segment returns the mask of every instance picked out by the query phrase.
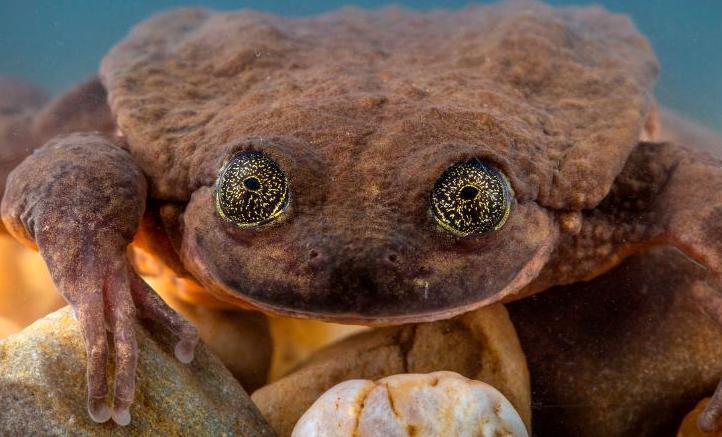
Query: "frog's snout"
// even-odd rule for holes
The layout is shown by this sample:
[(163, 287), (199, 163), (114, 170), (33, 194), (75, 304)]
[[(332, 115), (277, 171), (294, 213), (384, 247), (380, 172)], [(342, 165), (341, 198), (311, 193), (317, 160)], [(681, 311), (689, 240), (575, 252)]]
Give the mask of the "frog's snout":
[(332, 287), (337, 283), (346, 283), (351, 277), (367, 277), (374, 282), (382, 282), (393, 278), (402, 279), (409, 279), (417, 274), (418, 252), (407, 238), (403, 238), (400, 234), (373, 232), (363, 231), (316, 236), (306, 240), (304, 261), (308, 273), (314, 276), (326, 276), (331, 282)]
[(370, 239), (337, 237), (318, 238), (308, 245), (305, 255), (305, 270), (315, 283), (317, 289), (328, 290), (329, 294), (340, 296), (347, 300), (354, 296), (353, 300), (378, 299), (384, 300), (397, 298), (415, 288), (409, 285), (420, 275), (417, 250), (397, 238), (377, 236)]
[(407, 261), (407, 255), (399, 250), (389, 248), (385, 248), (362, 254), (359, 256), (351, 256), (350, 263), (345, 262), (344, 255), (339, 255), (337, 251), (331, 250), (327, 248), (314, 247), (309, 249), (306, 255), (306, 264), (309, 271), (316, 272), (330, 271), (342, 273), (348, 269), (347, 264), (354, 266), (367, 266), (370, 270), (375, 271), (387, 270), (391, 272), (404, 275), (409, 272), (410, 268)]

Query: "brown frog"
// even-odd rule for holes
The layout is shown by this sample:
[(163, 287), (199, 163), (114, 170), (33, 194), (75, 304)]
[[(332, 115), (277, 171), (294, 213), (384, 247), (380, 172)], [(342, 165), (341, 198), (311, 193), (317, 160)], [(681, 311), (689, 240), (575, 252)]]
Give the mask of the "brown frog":
[[(2, 204), (2, 218), (9, 232), (39, 249), (62, 293), (75, 310), (87, 338), (89, 411), (94, 420), (127, 423), (133, 394), (136, 353), (131, 321), (136, 314), (161, 320), (179, 335), (178, 359), (190, 361), (197, 334), (190, 324), (172, 312), (140, 278), (129, 262), (126, 249), (134, 238), (181, 274), (197, 279), (214, 301), (275, 314), (371, 325), (383, 325), (444, 319), (494, 302), (515, 300), (557, 285), (590, 279), (610, 269), (626, 256), (656, 245), (673, 245), (707, 268), (709, 279), (695, 287), (695, 297), (722, 321), (718, 291), (722, 269), (722, 168), (720, 162), (676, 144), (651, 142), (657, 129), (652, 91), (658, 68), (649, 45), (627, 18), (596, 8), (554, 9), (538, 3), (511, 2), (493, 6), (421, 13), (389, 8), (372, 12), (349, 9), (313, 18), (285, 19), (253, 12), (220, 13), (197, 9), (171, 10), (139, 25), (103, 59), (99, 77), (109, 105), (113, 129), (66, 134), (53, 138), (10, 173)], [(114, 405), (106, 406), (106, 324), (111, 332), (116, 352)], [(722, 415), (722, 398), (718, 393), (699, 420), (704, 429), (716, 429)]]

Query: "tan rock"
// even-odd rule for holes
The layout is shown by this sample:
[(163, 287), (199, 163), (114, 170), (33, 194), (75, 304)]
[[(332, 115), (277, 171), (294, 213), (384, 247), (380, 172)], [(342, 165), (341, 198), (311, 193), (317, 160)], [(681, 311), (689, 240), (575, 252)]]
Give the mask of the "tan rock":
[(513, 327), (503, 306), (494, 305), (456, 318), (438, 322), (377, 329), (355, 335), (318, 352), (295, 372), (253, 393), (252, 398), (277, 433), (282, 436), (288, 436), (301, 415), (326, 391), (338, 383), (353, 379), (375, 380), (402, 373), (428, 373), (441, 370), (448, 370), (492, 385), (507, 397), (528, 426), (530, 422), (530, 402), (529, 379), (525, 360)]
[(408, 374), (394, 375), (374, 382), (367, 380), (352, 380), (338, 384), (322, 395), (301, 418), (293, 430), (292, 437), (299, 437), (446, 436), (514, 436), (525, 437), (529, 434), (515, 409), (501, 393), (488, 384), (466, 378), (453, 372), (440, 371), (428, 374)]
[(272, 316), (269, 320), (269, 325), (273, 339), (273, 358), (269, 378), (270, 382), (276, 381), (287, 374), (311, 357), (313, 353), (334, 342), (370, 328), (363, 326), (338, 324), (306, 319), (300, 319)]
[(21, 327), (12, 321), (4, 317), (0, 317), (0, 339), (4, 338), (21, 330)]
[(170, 341), (159, 332), (160, 341), (156, 341), (139, 325), (136, 330), (138, 344), (140, 352), (135, 400), (131, 408), (132, 421), (130, 425), (121, 429), (111, 422), (99, 425), (91, 421), (86, 410), (85, 349), (79, 329), (68, 308), (64, 308), (36, 322), (23, 331), (0, 342), (0, 426), (0, 435), (88, 435), (99, 436), (115, 434), (121, 431), (123, 435), (240, 435), (247, 436), (274, 435), (237, 381), (202, 344), (197, 347), (194, 361), (187, 366), (174, 358)]
[(42, 258), (38, 253), (23, 246), (13, 238), (0, 232), (0, 316), (20, 329), (51, 312), (60, 308), (66, 304), (53, 284), (46, 266)]

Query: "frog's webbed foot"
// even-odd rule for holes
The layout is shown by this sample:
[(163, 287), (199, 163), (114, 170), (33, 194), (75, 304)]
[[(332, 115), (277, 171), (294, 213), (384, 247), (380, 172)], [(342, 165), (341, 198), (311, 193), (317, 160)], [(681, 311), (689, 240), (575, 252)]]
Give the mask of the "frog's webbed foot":
[[(137, 358), (134, 324), (136, 314), (155, 319), (169, 327), (180, 339), (175, 353), (182, 362), (189, 362), (198, 337), (194, 328), (164, 304), (134, 271), (128, 259), (127, 248), (137, 228), (145, 206), (146, 182), (141, 172), (127, 153), (101, 134), (91, 133), (56, 137), (29, 157), (9, 175), (6, 194), (2, 204), (3, 221), (12, 234), (39, 249), (59, 290), (74, 310), (85, 339), (87, 356), (88, 410), (93, 421), (103, 422), (112, 417), (118, 424), (127, 424), (130, 420), (129, 407), (133, 399)], [(115, 371), (114, 398), (112, 410), (107, 404), (106, 364), (109, 350), (106, 329), (110, 331), (115, 351)]]
[(180, 340), (175, 344), (174, 353), (177, 359), (184, 363), (190, 363), (193, 358), (193, 353), (199, 338), (197, 329), (189, 322), (164, 302), (154, 290), (131, 268), (129, 268), (130, 289), (133, 301), (140, 317), (147, 319), (156, 321), (166, 326)]

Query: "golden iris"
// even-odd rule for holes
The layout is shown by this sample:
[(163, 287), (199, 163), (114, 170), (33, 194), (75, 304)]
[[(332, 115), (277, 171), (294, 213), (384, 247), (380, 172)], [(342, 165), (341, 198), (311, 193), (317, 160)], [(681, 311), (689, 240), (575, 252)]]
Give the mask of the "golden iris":
[(447, 169), (436, 181), (433, 187), (431, 197), (431, 210), (434, 217), (441, 227), (458, 236), (481, 235), (501, 228), (508, 217), (510, 210), (510, 189), (507, 179), (501, 172), (478, 159), (474, 158), (469, 160), (456, 163)]
[(241, 227), (251, 227), (270, 222), (282, 214), (288, 202), (288, 182), (286, 176), (277, 163), (267, 155), (258, 151), (244, 151), (235, 155), (222, 169), (216, 183), (216, 209), (221, 217)]

